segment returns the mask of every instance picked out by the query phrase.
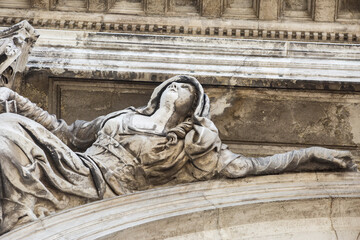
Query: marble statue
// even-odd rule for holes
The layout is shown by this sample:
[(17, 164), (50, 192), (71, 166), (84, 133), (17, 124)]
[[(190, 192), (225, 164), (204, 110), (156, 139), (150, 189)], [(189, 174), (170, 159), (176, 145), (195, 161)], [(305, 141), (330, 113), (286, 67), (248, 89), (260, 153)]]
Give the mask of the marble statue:
[(102, 116), (88, 122), (79, 120), (70, 125), (45, 111), (6, 86), (0, 89), (0, 233), (5, 233), (13, 228), (60, 210), (102, 199), (160, 186), (165, 186), (221, 178), (238, 178), (254, 175), (276, 174), (290, 171), (321, 170), (335, 170), (352, 171), (357, 169), (350, 152), (333, 150), (317, 147), (303, 149), (267, 157), (252, 158), (233, 153), (221, 142), (217, 128), (209, 117), (210, 102), (201, 85), (193, 76), (176, 76), (165, 81), (156, 87), (147, 105), (140, 108), (131, 107)]

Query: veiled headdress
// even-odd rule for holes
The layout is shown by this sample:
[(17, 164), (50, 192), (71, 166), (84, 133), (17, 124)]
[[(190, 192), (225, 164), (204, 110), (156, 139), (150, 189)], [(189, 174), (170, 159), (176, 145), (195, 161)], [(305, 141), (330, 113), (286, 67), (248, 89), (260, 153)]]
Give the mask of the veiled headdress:
[(185, 137), (185, 150), (192, 159), (202, 156), (214, 148), (219, 149), (221, 144), (217, 129), (213, 122), (210, 119), (210, 101), (207, 95), (205, 94), (202, 86), (196, 78), (189, 76), (184, 75), (180, 75), (171, 78), (165, 81), (155, 88), (147, 105), (141, 108), (136, 109), (137, 112), (144, 115), (151, 115), (155, 112), (158, 107), (160, 100), (162, 94), (167, 87), (169, 85), (174, 82), (179, 82), (192, 84), (195, 87), (197, 96), (197, 101), (195, 109), (192, 118), (194, 124), (193, 128)]
[(160, 101), (161, 96), (164, 91), (171, 83), (176, 82), (188, 83), (194, 86), (196, 90), (198, 98), (197, 97), (197, 102), (194, 114), (195, 117), (204, 117), (209, 118), (210, 102), (208, 96), (204, 92), (203, 88), (196, 78), (189, 76), (183, 75), (179, 75), (169, 79), (165, 81), (155, 88), (147, 105), (141, 108), (138, 108), (137, 111), (138, 112), (145, 115), (152, 115), (157, 108)]

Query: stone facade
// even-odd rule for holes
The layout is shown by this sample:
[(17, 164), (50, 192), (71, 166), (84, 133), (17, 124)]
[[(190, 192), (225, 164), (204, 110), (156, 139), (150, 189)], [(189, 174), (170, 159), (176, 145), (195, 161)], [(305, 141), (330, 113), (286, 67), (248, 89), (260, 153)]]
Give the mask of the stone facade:
[[(359, 63), (360, 48), (358, 44), (360, 31), (359, 6), (356, 2), (338, 0), (304, 1), (286, 0), (280, 1), (262, 0), (168, 1), (163, 0), (133, 1), (87, 1), (83, 0), (65, 1), (12, 1), (2, 0), (0, 4), (0, 21), (4, 27), (25, 19), (38, 29), (41, 36), (29, 59), (28, 67), (20, 93), (70, 123), (76, 119), (91, 119), (129, 105), (139, 106), (145, 103), (152, 89), (167, 78), (179, 74), (193, 75), (204, 85), (213, 102), (212, 116), (220, 131), (221, 137), (234, 151), (248, 155), (265, 155), (313, 145), (350, 150), (356, 155), (360, 155), (358, 145), (360, 140), (357, 119), (359, 105), (358, 101), (360, 72)], [(239, 123), (230, 123), (216, 118), (223, 113), (240, 118)], [(268, 128), (272, 121), (278, 123), (276, 128)], [(237, 132), (226, 130), (235, 124)], [(86, 97), (90, 92), (94, 94), (90, 101)], [(68, 99), (76, 99), (78, 108)], [(87, 110), (89, 105), (98, 106), (93, 110)], [(291, 122), (291, 127), (283, 127)]]
[[(212, 119), (220, 131), (220, 138), (235, 152), (250, 156), (264, 156), (314, 145), (351, 151), (359, 163), (360, 150), (360, 6), (357, 0), (119, 0), (20, 0), (0, 0), (0, 27), (6, 27), (27, 19), (38, 31), (40, 36), (30, 55), (26, 70), (17, 89), (21, 94), (70, 123), (77, 119), (89, 120), (131, 105), (137, 107), (145, 104), (154, 88), (165, 80), (175, 75), (184, 74), (195, 76), (204, 87), (210, 98)], [(276, 229), (278, 239), (296, 238), (294, 232), (301, 232), (298, 238), (356, 239), (359, 230), (358, 219), (358, 175), (353, 175), (303, 174), (261, 177), (242, 180), (236, 182), (214, 181), (151, 191), (96, 203), (36, 222), (3, 236), (2, 239), (22, 239), (26, 236), (39, 239), (58, 238), (115, 238), (143, 237), (169, 239), (204, 239), (215, 236), (227, 239), (238, 238), (240, 233), (249, 238), (274, 236)], [(157, 218), (137, 211), (141, 205), (149, 212), (159, 208), (164, 216)], [(157, 224), (166, 226), (174, 231), (153, 230)], [(105, 230), (93, 228), (100, 225), (107, 218)], [(260, 225), (264, 230), (262, 236), (255, 231)], [(190, 219), (200, 220), (189, 225), (183, 224)], [(126, 217), (119, 220), (120, 216), (135, 216), (127, 222)], [(259, 218), (259, 214), (269, 210), (269, 214)], [(44, 227), (37, 232), (32, 231), (40, 225)], [(177, 208), (173, 201), (184, 204)], [(290, 187), (284, 196), (283, 187)], [(245, 218), (236, 219), (239, 214)], [(138, 204), (138, 199), (146, 199)]]

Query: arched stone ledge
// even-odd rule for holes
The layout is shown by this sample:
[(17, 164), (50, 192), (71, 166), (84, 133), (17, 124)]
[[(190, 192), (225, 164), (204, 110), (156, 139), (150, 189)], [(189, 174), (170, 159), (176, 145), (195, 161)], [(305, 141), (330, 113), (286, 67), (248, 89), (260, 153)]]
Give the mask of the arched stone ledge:
[(143, 239), (355, 239), (360, 236), (360, 173), (322, 173), (302, 173), (252, 177), (234, 180), (218, 180), (180, 185), (172, 187), (160, 188), (104, 200), (67, 210), (36, 221), (16, 229), (4, 235), (0, 239)]

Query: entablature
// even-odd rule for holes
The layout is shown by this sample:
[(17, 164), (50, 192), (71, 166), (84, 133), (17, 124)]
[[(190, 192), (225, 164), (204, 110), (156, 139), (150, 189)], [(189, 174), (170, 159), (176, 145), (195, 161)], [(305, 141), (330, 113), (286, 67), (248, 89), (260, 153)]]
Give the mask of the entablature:
[(58, 29), (68, 29), (94, 31), (176, 35), (213, 36), (228, 38), (275, 39), (286, 40), (328, 42), (360, 42), (360, 4), (355, 1), (333, 0), (210, 0), (94, 0), (78, 0), (66, 1), (44, 0), (25, 0), (14, 2), (10, 0), (1, 0), (0, 5), (0, 25), (7, 26), (12, 25), (22, 20), (28, 20), (35, 28)]

